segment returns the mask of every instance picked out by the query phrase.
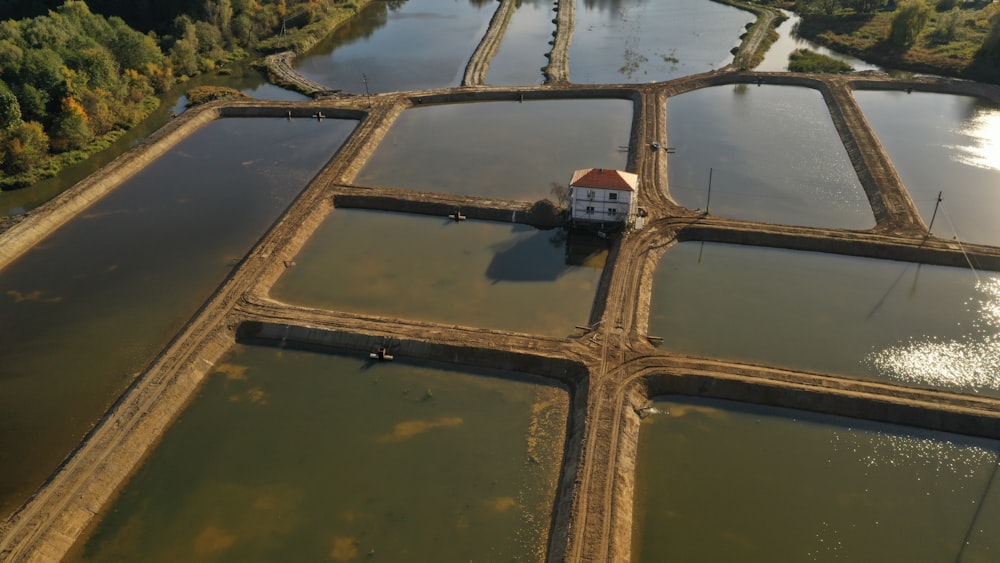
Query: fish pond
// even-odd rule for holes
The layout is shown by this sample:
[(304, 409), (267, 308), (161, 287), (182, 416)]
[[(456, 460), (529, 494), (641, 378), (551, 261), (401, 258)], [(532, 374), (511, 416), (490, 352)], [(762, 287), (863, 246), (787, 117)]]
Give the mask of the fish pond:
[(150, 456), (74, 548), (67, 561), (193, 561), (537, 561), (544, 560), (567, 426), (568, 392), (537, 378), (496, 372), (393, 362), (372, 364), (368, 359), (239, 344), (214, 370)]
[(999, 442), (768, 407), (669, 396), (658, 398), (642, 423), (639, 438), (632, 562), (702, 562), (735, 561), (761, 563), (777, 561), (919, 561), (925, 563), (983, 562), (995, 560), (1000, 546), (1000, 486), (996, 483)]
[(544, 231), (521, 225), (468, 220), (456, 223), (447, 218), (357, 210), (337, 209), (325, 220), (271, 291), (272, 296), (285, 302), (334, 310), (563, 337), (575, 332), (574, 326), (588, 323), (607, 255), (607, 246), (601, 239), (568, 239), (563, 230)]

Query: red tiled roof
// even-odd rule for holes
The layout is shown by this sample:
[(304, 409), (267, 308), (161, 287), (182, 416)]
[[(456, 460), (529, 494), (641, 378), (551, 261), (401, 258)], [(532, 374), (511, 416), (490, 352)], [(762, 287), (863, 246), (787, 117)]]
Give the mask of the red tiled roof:
[(631, 191), (635, 191), (638, 184), (638, 175), (623, 171), (610, 169), (592, 168), (590, 169), (581, 169), (575, 171), (570, 183), (570, 187), (578, 187), (608, 189)]

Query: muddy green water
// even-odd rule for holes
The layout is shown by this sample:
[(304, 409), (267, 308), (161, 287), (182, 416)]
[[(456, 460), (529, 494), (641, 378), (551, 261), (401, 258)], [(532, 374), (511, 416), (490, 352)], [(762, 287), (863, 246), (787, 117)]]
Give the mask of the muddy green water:
[(562, 230), (542, 231), (525, 226), (470, 220), (456, 223), (444, 218), (355, 210), (335, 210), (320, 227), (270, 293), (273, 297), (287, 302), (335, 310), (405, 318), (562, 337), (574, 333), (574, 326), (587, 324), (608, 250), (589, 240), (579, 241), (580, 236), (568, 241)]
[(996, 212), (1000, 207), (1000, 106), (978, 98), (917, 92), (855, 91), (854, 95), (891, 159), (900, 177), (926, 223), (930, 223), (939, 191), (944, 193), (938, 216), (934, 218), (932, 232), (941, 238), (1000, 246), (1000, 221)]
[[(713, 215), (766, 222), (808, 226), (865, 229), (875, 226), (874, 215), (820, 93), (813, 89), (785, 86), (743, 85), (706, 88), (670, 98), (667, 104), (667, 145), (677, 148), (667, 164), (670, 195), (680, 204), (693, 209), (708, 209)], [(707, 192), (711, 182), (711, 198)]]
[(405, 111), (396, 121), (372, 157), (354, 181), (359, 184), (529, 201), (551, 197), (552, 182), (566, 186), (575, 169), (597, 167), (624, 169), (626, 163), (633, 103), (622, 100), (559, 100), (555, 101), (493, 102), (416, 107)]
[(37, 488), (126, 387), (191, 316), (353, 130), (356, 122), (329, 120), (240, 119), (219, 120), (206, 125), (96, 204), (52, 234), (0, 273), (0, 439), (0, 514), (6, 516)]
[(639, 437), (632, 562), (710, 562), (730, 561), (769, 563), (779, 561), (908, 561), (926, 563), (996, 562), (1000, 545), (1000, 485), (997, 481), (998, 442), (773, 408), (676, 397), (662, 397), (654, 401), (652, 414), (643, 420)]
[(577, 83), (628, 83), (662, 81), (720, 68), (732, 62), (733, 57), (730, 50), (740, 44), (739, 36), (745, 32), (744, 26), (755, 19), (752, 13), (708, 0), (577, 0), (572, 42), (569, 49), (570, 81)]
[(718, 244), (689, 242), (673, 246), (663, 257), (654, 275), (649, 333), (664, 338), (663, 349), (745, 362), (1000, 396), (1000, 275), (970, 270), (813, 253)]
[(218, 366), (145, 463), (101, 516), (99, 524), (75, 549), (68, 561), (495, 561), (541, 561), (544, 557), (567, 423), (568, 392), (537, 380), (491, 372), (415, 366), (400, 362), (371, 363), (366, 359), (239, 345)]

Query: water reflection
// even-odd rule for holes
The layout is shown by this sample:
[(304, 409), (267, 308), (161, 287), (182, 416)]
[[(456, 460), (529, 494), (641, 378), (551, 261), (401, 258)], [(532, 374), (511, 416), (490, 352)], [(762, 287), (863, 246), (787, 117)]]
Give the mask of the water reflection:
[(633, 561), (918, 561), (932, 563), (988, 561), (1000, 546), (1000, 487), (995, 486), (998, 457), (998, 442), (774, 408), (707, 400), (663, 396), (643, 422), (640, 433), (633, 552)]
[[(743, 84), (733, 87), (710, 87), (670, 98), (667, 105), (667, 130), (669, 144), (677, 149), (668, 169), (670, 194), (682, 205), (694, 209), (709, 207), (712, 214), (736, 218), (799, 225), (863, 229), (874, 226), (874, 216), (856, 173), (831, 119), (821, 94), (812, 89), (782, 86), (751, 86)], [(712, 190), (709, 202), (707, 188), (711, 179)]]
[(575, 169), (592, 167), (623, 168), (627, 155), (618, 148), (628, 145), (633, 105), (629, 101), (596, 99), (511, 102), (489, 102), (416, 107), (403, 112), (355, 180), (360, 184), (528, 201), (551, 197), (552, 183), (565, 185)]
[(388, 2), (377, 0), (368, 5), (356, 16), (337, 29), (306, 56), (296, 59), (297, 70), (309, 78), (335, 89), (358, 93), (365, 93), (364, 77), (371, 92), (385, 92), (455, 86), (459, 85), (466, 64), (485, 31), (496, 4), (488, 1), (456, 2), (452, 0), (416, 0)]
[(780, 23), (775, 30), (779, 37), (771, 46), (755, 70), (769, 72), (782, 72), (788, 70), (789, 57), (793, 51), (800, 49), (807, 49), (848, 63), (854, 71), (883, 70), (878, 66), (861, 60), (829, 49), (824, 46), (799, 36), (797, 32), (797, 27), (801, 19), (797, 14), (786, 10), (780, 10), (788, 18)]
[(490, 371), (466, 371), (409, 365), (399, 361), (363, 368), (364, 359), (289, 350), (237, 346), (218, 366), (115, 501), (103, 511), (95, 530), (81, 539), (66, 561), (410, 561), (543, 561), (567, 423), (567, 391), (535, 379)]
[(891, 91), (855, 91), (854, 95), (890, 158), (926, 224), (933, 215), (939, 191), (943, 198), (932, 232), (939, 237), (983, 244), (1000, 245), (1000, 222), (995, 211), (1000, 208), (1000, 191), (996, 188), (1000, 180), (1000, 106), (974, 97), (916, 92), (908, 93)]
[(913, 336), (906, 342), (877, 351), (866, 357), (866, 361), (876, 370), (888, 378), (908, 383), (944, 387), (956, 385), (978, 391), (1000, 389), (1000, 301), (1000, 278), (987, 278), (976, 283), (976, 291), (981, 295), (977, 298), (971, 298), (965, 303), (972, 321), (965, 327), (967, 333), (956, 338), (940, 338), (932, 336)]
[(527, 85), (540, 84), (544, 78), (542, 70), (548, 63), (546, 55), (551, 49), (552, 35), (556, 26), (552, 23), (553, 15), (553, 2), (546, 0), (517, 0), (515, 4), (515, 10), (509, 22), (498, 50), (490, 62), (486, 82), (491, 85)]
[(754, 20), (754, 16), (748, 12), (707, 0), (669, 0), (662, 2), (643, 0), (579, 0), (575, 14), (573, 37), (569, 53), (571, 81), (578, 83), (608, 83), (662, 81), (719, 68), (732, 61), (731, 49), (739, 44), (744, 25)]
[(357, 122), (271, 119), (223, 119), (204, 126), (0, 272), (0, 428), (0, 518), (26, 499), (76, 444), (85, 432), (196, 310), (348, 136)]
[(994, 171), (1000, 171), (1000, 111), (981, 108), (976, 108), (974, 115), (969, 118), (957, 132), (967, 139), (967, 144), (948, 146), (956, 150), (956, 160), (962, 163)]
[(227, 67), (227, 74), (207, 73), (194, 77), (161, 96), (161, 105), (146, 118), (105, 149), (76, 164), (63, 169), (54, 177), (44, 179), (27, 188), (0, 192), (0, 216), (22, 214), (50, 200), (87, 176), (95, 172), (166, 124), (174, 114), (179, 114), (186, 110), (187, 99), (185, 94), (190, 88), (206, 85), (216, 85), (234, 88), (253, 97), (263, 99), (297, 101), (309, 99), (302, 94), (272, 85), (260, 71), (252, 68), (246, 62)]
[(283, 274), (271, 293), (284, 301), (345, 311), (408, 318), (563, 337), (573, 332), (573, 326), (587, 323), (607, 252), (592, 251), (583, 267), (566, 262), (567, 239), (557, 231), (542, 231), (515, 225), (468, 220), (458, 223), (433, 217), (354, 210), (337, 210), (328, 218), (296, 258), (296, 266)]
[(664, 338), (663, 347), (668, 350), (763, 364), (971, 392), (1000, 395), (1000, 365), (998, 358), (997, 286), (1000, 273), (975, 273), (966, 269), (932, 266), (782, 250), (693, 242), (676, 245), (665, 254), (655, 272), (648, 333)]

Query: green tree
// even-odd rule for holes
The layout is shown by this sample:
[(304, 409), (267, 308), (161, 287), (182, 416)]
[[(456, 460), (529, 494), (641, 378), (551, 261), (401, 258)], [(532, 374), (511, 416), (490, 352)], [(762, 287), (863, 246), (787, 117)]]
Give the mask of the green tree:
[(978, 56), (1000, 60), (1000, 9), (991, 16), (990, 23), (991, 27), (989, 32), (984, 40), (983, 44), (979, 51)]
[(8, 131), (20, 125), (22, 118), (19, 102), (12, 92), (8, 90), (5, 84), (0, 83), (0, 131)]
[(40, 123), (34, 122), (23, 122), (7, 134), (0, 145), (3, 155), (3, 165), (4, 171), (10, 174), (16, 174), (30, 171), (43, 163), (47, 155), (49, 147), (49, 139)]
[(933, 40), (938, 43), (948, 43), (956, 38), (962, 19), (962, 12), (958, 8), (954, 8), (938, 16), (936, 25), (934, 29), (931, 33)]
[(94, 137), (89, 124), (89, 117), (81, 104), (70, 95), (61, 100), (61, 111), (56, 115), (52, 129), (51, 148), (60, 152), (82, 148)]
[(929, 19), (932, 11), (923, 0), (903, 0), (895, 12), (891, 22), (888, 39), (890, 43), (899, 47), (908, 48), (914, 45), (918, 36), (925, 26)]
[(162, 51), (151, 36), (145, 35), (129, 27), (120, 18), (112, 17), (109, 21), (112, 31), (112, 38), (108, 45), (112, 55), (124, 69), (131, 69), (142, 71), (146, 69), (148, 64), (162, 65), (164, 58)]

